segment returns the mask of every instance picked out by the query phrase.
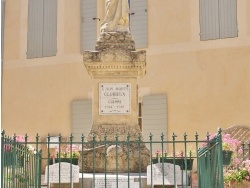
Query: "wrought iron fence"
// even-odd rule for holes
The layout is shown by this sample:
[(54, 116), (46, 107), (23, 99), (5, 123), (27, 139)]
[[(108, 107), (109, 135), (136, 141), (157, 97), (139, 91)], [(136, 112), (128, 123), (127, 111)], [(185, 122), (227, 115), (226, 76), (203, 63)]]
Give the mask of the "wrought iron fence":
[[(66, 183), (71, 187), (75, 186), (83, 188), (90, 188), (129, 187), (152, 188), (156, 185), (161, 186), (171, 185), (181, 187), (195, 187), (192, 177), (196, 168), (198, 172), (199, 187), (206, 188), (213, 188), (213, 184), (219, 188), (223, 188), (223, 182), (221, 150), (221, 130), (213, 141), (200, 139), (197, 132), (191, 141), (186, 134), (179, 138), (174, 133), (171, 140), (165, 140), (163, 133), (159, 139), (150, 134), (148, 141), (144, 141), (139, 134), (137, 140), (130, 140), (129, 134), (126, 140), (119, 140), (119, 135), (115, 136), (114, 141), (107, 140), (105, 134), (103, 140), (99, 141), (95, 141), (95, 135), (92, 136), (92, 140), (86, 140), (83, 134), (80, 141), (74, 141), (72, 134), (69, 138), (64, 138), (60, 135), (51, 137), (50, 135), (41, 140), (38, 134), (33, 142), (29, 139), (27, 135), (20, 140), (20, 136), (9, 137), (2, 131), (2, 147), (1, 187), (6, 188), (26, 188), (31, 187), (35, 188), (46, 187), (63, 187)], [(203, 183), (211, 181), (214, 183), (210, 184)], [(207, 143), (208, 147), (204, 147), (203, 143)], [(74, 172), (77, 171), (77, 176)]]
[(15, 137), (7, 137), (2, 130), (1, 145), (1, 187), (6, 188), (19, 188), (34, 187), (38, 187), (41, 183), (41, 176), (39, 176), (41, 167), (41, 152), (36, 152), (39, 150), (34, 150), (32, 146), (27, 141), (27, 136), (22, 138), (14, 136)]

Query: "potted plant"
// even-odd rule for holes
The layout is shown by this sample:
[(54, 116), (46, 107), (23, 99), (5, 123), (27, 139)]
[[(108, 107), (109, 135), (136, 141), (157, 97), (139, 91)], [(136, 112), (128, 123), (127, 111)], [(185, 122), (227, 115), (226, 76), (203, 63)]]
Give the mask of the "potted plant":
[[(250, 182), (250, 166), (249, 164), (248, 168), (244, 167), (238, 168), (240, 169), (227, 170), (224, 174), (224, 181), (225, 187), (235, 187), (239, 186), (244, 183), (246, 184)], [(250, 160), (247, 161), (249, 161), (248, 163), (250, 164)]]
[(160, 162), (161, 163), (169, 163), (173, 164), (178, 165), (180, 166), (181, 170), (192, 170), (193, 162), (194, 159), (192, 157), (193, 152), (190, 149), (185, 156), (183, 151), (174, 153), (171, 154), (173, 155), (167, 155), (167, 151), (166, 150), (163, 154), (158, 150), (157, 149), (156, 158), (153, 158), (152, 161), (153, 164)]
[(75, 165), (78, 165), (78, 160), (80, 156), (79, 149), (77, 145), (67, 145), (67, 148), (66, 146), (65, 150), (61, 148), (60, 147), (60, 151), (59, 148), (56, 148), (56, 156), (52, 155), (50, 159), (50, 165), (55, 163), (62, 162), (66, 162), (71, 163)]
[[(241, 146), (241, 142), (237, 139), (233, 139), (230, 134), (226, 134), (222, 135), (222, 149), (223, 165), (229, 165), (231, 162), (236, 156), (237, 155), (233, 153), (235, 153), (239, 150)], [(207, 142), (203, 144), (203, 147), (207, 147), (207, 146), (209, 143), (209, 141), (213, 140), (215, 136), (216, 135), (209, 134), (208, 139), (207, 137)]]
[(164, 154), (164, 157), (162, 158), (160, 158), (160, 162), (173, 163), (171, 164), (179, 165), (182, 171), (183, 170), (192, 170), (193, 165), (193, 161), (194, 159), (192, 157), (193, 152), (190, 150), (189, 149), (185, 156), (184, 151), (173, 153), (171, 154), (173, 155), (167, 155), (166, 151)]
[[(233, 156), (233, 153), (237, 151), (240, 147), (241, 146), (241, 142), (237, 139), (233, 139), (230, 134), (226, 134), (222, 136), (222, 147), (223, 161), (223, 165), (229, 165)], [(235, 155), (234, 157), (236, 157)]]
[(159, 150), (157, 150), (153, 156), (151, 160), (152, 164), (155, 164), (159, 162), (158, 159), (159, 161), (159, 156), (161, 155), (161, 151)]

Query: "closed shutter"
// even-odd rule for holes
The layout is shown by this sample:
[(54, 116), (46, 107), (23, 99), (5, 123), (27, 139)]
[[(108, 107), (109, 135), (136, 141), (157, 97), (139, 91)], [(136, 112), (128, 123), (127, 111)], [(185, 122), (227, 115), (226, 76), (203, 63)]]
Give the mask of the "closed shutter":
[(219, 11), (218, 0), (200, 0), (200, 36), (201, 40), (218, 39), (219, 37)]
[(74, 138), (74, 141), (81, 141), (81, 137), (83, 133), (85, 135), (83, 136), (87, 137), (88, 133), (89, 133), (92, 126), (92, 101), (90, 100), (80, 100), (78, 101), (73, 101), (71, 105), (71, 110), (72, 128), (72, 134)]
[(43, 0), (44, 2), (44, 16), (43, 35), (43, 57), (46, 56), (52, 56), (56, 55), (57, 49), (57, 0)]
[(35, 58), (42, 57), (42, 52), (43, 46), (42, 48), (43, 40), (43, 0), (29, 0), (28, 3), (28, 25), (27, 52), (27, 58)]
[(97, 38), (96, 39), (97, 31), (97, 27), (96, 22), (100, 20), (98, 19), (94, 19), (92, 18), (96, 18), (97, 12), (97, 4), (96, 0), (81, 0), (81, 17), (82, 15), (81, 22), (82, 20), (81, 27), (81, 37), (82, 39), (81, 44), (82, 48), (81, 46), (82, 51), (87, 50), (94, 50)]
[[(147, 96), (143, 97), (142, 108), (142, 132), (144, 140), (145, 141), (149, 141), (149, 136), (151, 132), (153, 136), (153, 141), (161, 141), (161, 136), (162, 132), (165, 136), (164, 137), (165, 141), (167, 139), (166, 134), (167, 136), (167, 116), (166, 118), (167, 112), (167, 105), (166, 96), (164, 95), (156, 95), (152, 96)], [(160, 143), (158, 144), (153, 144), (153, 152), (162, 148), (161, 144)], [(150, 145), (146, 144), (148, 149), (150, 149)]]
[(130, 13), (131, 11), (130, 18), (130, 30), (135, 42), (136, 48), (146, 48), (148, 45), (148, 1), (146, 0), (130, 0)]
[(3, 27), (4, 29), (5, 14), (5, 0), (1, 0), (1, 16), (2, 14), (1, 21), (1, 59), (3, 62), (3, 56), (4, 50), (3, 52), (4, 44), (4, 31)]
[(28, 21), (27, 54), (27, 58), (37, 58), (47, 56), (52, 56), (56, 55), (57, 47), (57, 0), (29, 0), (28, 3)]
[(237, 23), (237, 0), (219, 0), (219, 7), (220, 13), (219, 11), (220, 34), (220, 38), (236, 37), (238, 36)]

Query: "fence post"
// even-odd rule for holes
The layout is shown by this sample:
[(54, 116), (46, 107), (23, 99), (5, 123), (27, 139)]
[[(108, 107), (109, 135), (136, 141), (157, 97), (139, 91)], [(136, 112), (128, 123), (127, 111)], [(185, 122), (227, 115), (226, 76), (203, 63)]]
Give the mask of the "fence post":
[(84, 147), (84, 143), (83, 145), (84, 141), (84, 137), (85, 139), (84, 134), (82, 134), (81, 139), (81, 155), (82, 169), (81, 178), (82, 176), (81, 182), (82, 188), (84, 188), (84, 180), (83, 176), (84, 170), (84, 152), (83, 154)]
[(138, 136), (138, 140), (139, 146), (138, 144), (139, 156), (139, 161), (138, 159), (139, 163), (139, 187), (141, 187), (141, 135), (139, 132)]
[(37, 151), (36, 155), (35, 153), (36, 165), (35, 163), (36, 167), (35, 166), (36, 171), (35, 169), (36, 174), (35, 181), (36, 182), (35, 186), (36, 188), (40, 188), (41, 186), (41, 168), (42, 164), (41, 166), (42, 160), (41, 161), (42, 154), (42, 150), (38, 151), (40, 152)]
[[(128, 132), (127, 137), (127, 153), (128, 157), (127, 155), (128, 170), (128, 188), (130, 188), (130, 177), (129, 179), (130, 175), (130, 167), (129, 163), (130, 159), (129, 161), (130, 146), (130, 135)], [(105, 183), (106, 185), (106, 182)]]
[(4, 166), (5, 162), (4, 159), (4, 155), (5, 143), (4, 145), (5, 141), (4, 138), (5, 132), (3, 129), (1, 132), (1, 187), (5, 187), (3, 186), (4, 178)]
[[(199, 172), (199, 166), (198, 153), (198, 142), (199, 136), (197, 132), (196, 131), (195, 137), (196, 149), (197, 163), (197, 172), (196, 172), (198, 176)], [(191, 177), (191, 188), (193, 183), (192, 181), (193, 181)], [(198, 184), (200, 183), (198, 182), (197, 182)]]
[(150, 133), (149, 137), (150, 139), (150, 165), (151, 171), (150, 169), (151, 175), (150, 173), (151, 182), (150, 180), (151, 183), (150, 187), (153, 188), (153, 172), (152, 168), (153, 170), (152, 163), (152, 138), (153, 136), (151, 132)]
[(162, 174), (163, 188), (165, 184), (164, 179), (164, 165), (163, 152), (164, 148), (163, 143), (164, 139), (164, 135), (165, 134), (161, 133), (161, 147), (162, 153), (161, 151), (162, 163), (162, 167), (163, 171), (162, 169)]
[[(172, 139), (173, 141), (173, 163), (176, 164), (175, 155), (176, 154), (175, 151), (175, 138), (177, 137), (173, 131)], [(177, 186), (176, 183), (176, 169), (174, 164), (174, 186), (176, 187)]]
[(220, 127), (218, 130), (218, 144), (219, 156), (218, 154), (219, 160), (219, 176), (221, 177), (221, 181), (218, 182), (221, 184), (222, 182), (222, 185), (220, 185), (219, 184), (220, 188), (223, 188), (224, 187), (223, 183), (224, 184), (223, 167), (223, 163), (222, 148), (222, 131)]

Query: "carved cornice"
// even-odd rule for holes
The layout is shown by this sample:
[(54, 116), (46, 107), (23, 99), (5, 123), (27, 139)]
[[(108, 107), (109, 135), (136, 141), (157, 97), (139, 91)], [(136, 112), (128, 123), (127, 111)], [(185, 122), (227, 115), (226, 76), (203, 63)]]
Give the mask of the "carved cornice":
[(90, 76), (95, 77), (102, 77), (106, 76), (111, 77), (134, 77), (139, 78), (144, 76), (146, 72), (146, 62), (100, 62), (84, 62), (86, 68)]
[(101, 34), (96, 44), (96, 51), (83, 51), (83, 61), (87, 70), (89, 74), (92, 78), (99, 77), (134, 77), (138, 78), (144, 76), (146, 72), (146, 50), (135, 51), (134, 42), (130, 33), (128, 32), (106, 32)]

